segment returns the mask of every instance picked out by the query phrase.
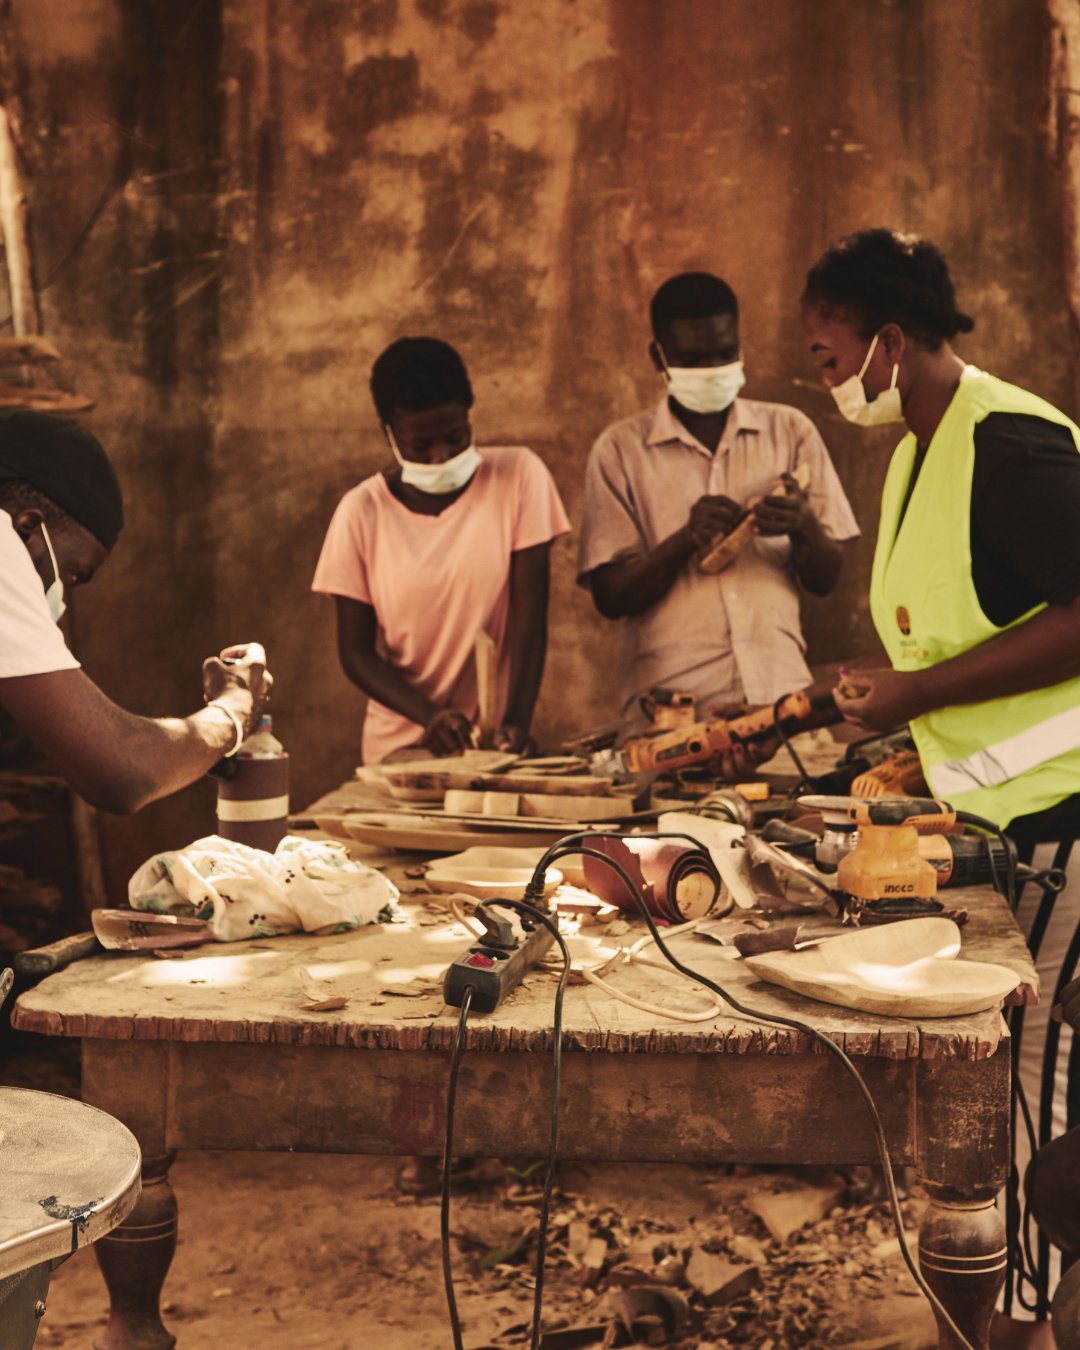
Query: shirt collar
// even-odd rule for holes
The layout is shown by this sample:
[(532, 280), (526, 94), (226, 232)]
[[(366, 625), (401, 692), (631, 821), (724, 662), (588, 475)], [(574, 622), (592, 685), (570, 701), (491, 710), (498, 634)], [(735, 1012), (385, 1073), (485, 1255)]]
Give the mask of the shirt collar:
[[(672, 412), (666, 394), (655, 409), (646, 442), (651, 447), (676, 441), (707, 454), (711, 454)], [(735, 397), (721, 441), (717, 448), (718, 454), (733, 443), (737, 435), (743, 432), (758, 433), (762, 430), (760, 419), (750, 403), (741, 397)]]

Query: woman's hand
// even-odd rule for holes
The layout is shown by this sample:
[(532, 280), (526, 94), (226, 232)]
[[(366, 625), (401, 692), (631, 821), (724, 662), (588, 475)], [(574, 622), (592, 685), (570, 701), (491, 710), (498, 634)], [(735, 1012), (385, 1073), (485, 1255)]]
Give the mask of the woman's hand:
[(537, 748), (536, 743), (530, 736), (526, 729), (516, 726), (507, 724), (499, 728), (495, 733), (494, 742), (495, 749), (507, 753), (516, 753), (526, 756), (535, 754)]
[(886, 732), (893, 730), (929, 710), (924, 704), (921, 695), (920, 672), (902, 672), (883, 667), (856, 671), (840, 670), (841, 680), (833, 692), (836, 703), (845, 720), (865, 731)]
[(421, 743), (437, 757), (458, 754), (474, 745), (474, 726), (465, 715), (454, 709), (444, 709), (437, 712), (427, 723)]

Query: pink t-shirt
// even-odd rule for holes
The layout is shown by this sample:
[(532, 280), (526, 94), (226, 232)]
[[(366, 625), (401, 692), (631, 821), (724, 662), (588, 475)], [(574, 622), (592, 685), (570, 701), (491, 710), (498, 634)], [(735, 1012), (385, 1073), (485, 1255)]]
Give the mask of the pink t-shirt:
[[(551, 474), (532, 450), (517, 446), (481, 447), (482, 461), (468, 488), (437, 517), (412, 512), (392, 494), (381, 471), (357, 485), (339, 503), (327, 533), (312, 584), (314, 592), (357, 600), (374, 607), (388, 660), (431, 701), (475, 717), (478, 710), (474, 655), (475, 634), (482, 628), (494, 639), (498, 656), (500, 714), (505, 707), (509, 681), (508, 609), (511, 553), (551, 541), (569, 531), (569, 523)], [(419, 742), (423, 728), (373, 699), (368, 702), (362, 741), (363, 762), (377, 763), (396, 749)]]

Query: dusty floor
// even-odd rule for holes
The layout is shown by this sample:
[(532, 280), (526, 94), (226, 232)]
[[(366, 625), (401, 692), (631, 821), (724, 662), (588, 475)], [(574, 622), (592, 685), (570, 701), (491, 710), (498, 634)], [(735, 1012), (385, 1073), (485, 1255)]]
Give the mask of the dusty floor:
[[(883, 1205), (872, 1195), (870, 1173), (837, 1174), (608, 1165), (564, 1168), (553, 1215), (545, 1301), (545, 1328), (601, 1327), (592, 1339), (554, 1338), (544, 1344), (600, 1346), (605, 1328), (632, 1314), (643, 1285), (672, 1290), (666, 1303), (643, 1308), (667, 1317), (682, 1305), (690, 1314), (684, 1333), (655, 1343), (685, 1347), (859, 1347), (863, 1350), (915, 1350), (936, 1344), (930, 1315), (900, 1260)], [(166, 1320), (183, 1350), (443, 1350), (451, 1345), (440, 1268), (438, 1200), (402, 1198), (395, 1185), (396, 1161), (382, 1158), (218, 1153), (183, 1155), (171, 1173), (181, 1213), (181, 1242), (165, 1289)], [(516, 1194), (501, 1166), (485, 1163), (479, 1188), (454, 1198), (452, 1223), (459, 1303), (468, 1347), (526, 1345), (532, 1298), (532, 1239), (538, 1206), (528, 1193)], [(83, 1250), (56, 1272), (38, 1346), (91, 1347), (105, 1321), (105, 1293), (92, 1251)], [(824, 1218), (776, 1242), (746, 1205), (777, 1192), (796, 1191), (812, 1200), (841, 1185)], [(710, 1253), (737, 1263), (749, 1292), (710, 1308), (685, 1275), (708, 1267)], [(906, 1205), (906, 1224), (916, 1225), (915, 1206)], [(629, 1343), (610, 1332), (610, 1344)]]

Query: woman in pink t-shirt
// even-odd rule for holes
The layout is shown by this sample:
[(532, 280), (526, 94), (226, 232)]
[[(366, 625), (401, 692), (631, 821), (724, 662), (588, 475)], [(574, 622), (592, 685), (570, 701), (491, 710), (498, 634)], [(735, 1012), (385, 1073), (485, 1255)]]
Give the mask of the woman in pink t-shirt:
[(376, 411), (396, 464), (360, 482), (342, 498), (331, 522), (314, 577), (313, 590), (336, 599), (339, 656), (347, 676), (369, 696), (362, 746), (364, 762), (380, 762), (399, 749), (420, 745), (440, 756), (471, 746), (478, 705), (474, 650), (477, 631), (486, 630), (496, 645), (498, 677), (498, 747), (516, 751), (526, 744), (545, 659), (550, 542), (569, 531), (568, 521), (550, 472), (533, 452), (522, 446), (474, 446), (470, 417), (474, 396), (462, 359), (450, 345), (433, 338), (404, 338), (390, 345), (372, 365), (371, 389)]

